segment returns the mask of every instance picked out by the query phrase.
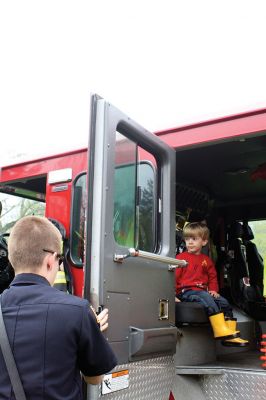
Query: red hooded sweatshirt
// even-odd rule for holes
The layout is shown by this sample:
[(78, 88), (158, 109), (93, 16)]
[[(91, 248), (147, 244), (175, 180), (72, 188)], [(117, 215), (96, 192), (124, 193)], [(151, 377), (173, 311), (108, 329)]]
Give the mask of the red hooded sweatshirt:
[(216, 269), (211, 259), (207, 256), (203, 254), (196, 255), (188, 252), (184, 252), (177, 255), (176, 258), (185, 260), (189, 263), (186, 267), (180, 268), (175, 268), (176, 290), (176, 295), (178, 295), (183, 289), (186, 290), (190, 289), (195, 290), (200, 290), (219, 291)]

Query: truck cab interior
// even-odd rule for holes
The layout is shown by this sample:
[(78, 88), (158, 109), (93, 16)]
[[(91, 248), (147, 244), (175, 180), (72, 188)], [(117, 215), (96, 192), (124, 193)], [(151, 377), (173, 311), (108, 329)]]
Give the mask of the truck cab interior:
[(243, 367), (261, 370), (260, 349), (261, 335), (266, 332), (266, 305), (263, 295), (263, 257), (256, 245), (252, 228), (254, 221), (259, 221), (263, 227), (264, 237), (266, 243), (266, 132), (251, 135), (235, 137), (231, 139), (210, 142), (205, 145), (193, 146), (176, 150), (176, 213), (177, 217), (176, 234), (176, 253), (184, 251), (184, 243), (182, 239), (182, 226), (185, 221), (189, 222), (205, 220), (212, 236), (206, 252), (215, 262), (221, 294), (229, 300), (232, 305), (242, 336), (251, 342), (247, 348), (238, 349), (233, 347), (229, 349), (214, 341), (208, 334), (208, 319), (203, 309), (199, 304), (187, 303), (177, 303), (176, 308), (176, 324), (180, 331), (180, 339), (177, 346), (176, 361), (179, 373), (187, 373), (190, 368), (214, 367), (236, 365)]

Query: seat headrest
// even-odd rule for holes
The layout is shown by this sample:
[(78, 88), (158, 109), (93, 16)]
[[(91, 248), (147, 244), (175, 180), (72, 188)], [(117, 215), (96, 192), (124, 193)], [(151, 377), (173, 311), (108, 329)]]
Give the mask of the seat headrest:
[(65, 228), (62, 223), (61, 223), (55, 219), (51, 218), (48, 218), (50, 222), (52, 222), (54, 226), (58, 229), (62, 236), (63, 241), (66, 237), (66, 232)]
[(249, 241), (253, 239), (254, 239), (254, 235), (251, 228), (248, 224), (244, 224), (243, 227), (243, 240), (248, 241)]
[(230, 235), (231, 239), (233, 239), (242, 238), (243, 234), (243, 225), (239, 222), (234, 222), (231, 224), (230, 231)]

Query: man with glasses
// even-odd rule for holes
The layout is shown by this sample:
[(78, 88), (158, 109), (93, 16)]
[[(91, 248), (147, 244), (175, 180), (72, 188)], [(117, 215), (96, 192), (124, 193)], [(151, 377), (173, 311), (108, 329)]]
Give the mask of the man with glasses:
[[(9, 288), (5, 290), (1, 296), (3, 315), (10, 343), (26, 395), (27, 400), (51, 399), (78, 400), (82, 399), (82, 386), (81, 373), (86, 382), (92, 384), (99, 384), (102, 379), (102, 375), (114, 368), (117, 362), (114, 354), (101, 332), (95, 317), (87, 300), (64, 293), (52, 287), (59, 267), (63, 260), (61, 254), (61, 235), (57, 228), (45, 217), (28, 216), (19, 220), (12, 229), (8, 242), (9, 259), (15, 271), (15, 277)], [(11, 385), (0, 351), (0, 399), (11, 399)], [(106, 327), (107, 312), (100, 316), (101, 331)]]

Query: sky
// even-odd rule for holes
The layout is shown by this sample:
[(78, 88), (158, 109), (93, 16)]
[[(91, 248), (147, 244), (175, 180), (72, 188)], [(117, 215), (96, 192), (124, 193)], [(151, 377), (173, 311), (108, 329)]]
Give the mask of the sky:
[(90, 93), (96, 93), (103, 97), (152, 132), (218, 117), (266, 107), (266, 53), (265, 49), (266, 29), (265, 21), (266, 9), (266, 0), (152, 0), (41, 0), (0, 0), (0, 131), (1, 135), (0, 166), (14, 160), (37, 157), (86, 146), (88, 141)]

